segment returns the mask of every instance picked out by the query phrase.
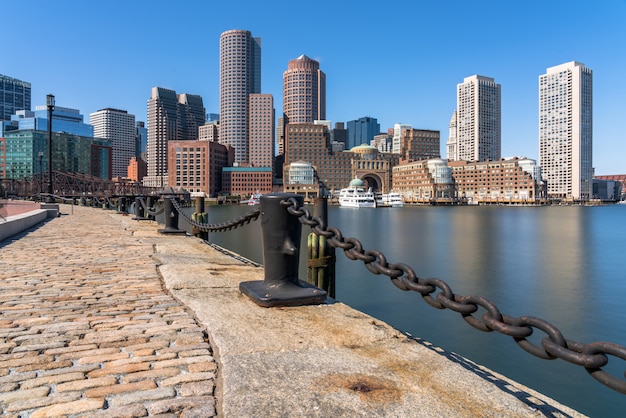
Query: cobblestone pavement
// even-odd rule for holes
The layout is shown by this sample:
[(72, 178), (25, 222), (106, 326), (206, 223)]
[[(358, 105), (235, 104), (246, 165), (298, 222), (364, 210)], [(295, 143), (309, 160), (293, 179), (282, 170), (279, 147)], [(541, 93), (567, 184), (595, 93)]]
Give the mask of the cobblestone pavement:
[(156, 239), (163, 240), (154, 222), (136, 221), (138, 227), (128, 228), (115, 212), (62, 204), (60, 212), (73, 214), (53, 219), (26, 233), (0, 243), (0, 414), (4, 417), (36, 418), (41, 417), (210, 417), (216, 415), (214, 392), (216, 365), (205, 331), (189, 311), (164, 289), (153, 256)]

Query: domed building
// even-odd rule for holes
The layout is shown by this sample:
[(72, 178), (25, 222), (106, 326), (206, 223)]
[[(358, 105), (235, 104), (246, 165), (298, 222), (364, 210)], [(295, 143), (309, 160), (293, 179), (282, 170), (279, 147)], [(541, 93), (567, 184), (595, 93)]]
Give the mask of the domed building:
[(352, 173), (355, 178), (362, 179), (365, 183), (364, 187), (370, 188), (375, 192), (386, 193), (391, 190), (391, 168), (397, 161), (397, 157), (391, 154), (381, 155), (378, 148), (365, 144), (361, 144), (352, 148), (349, 152), (355, 155), (356, 158), (352, 158)]

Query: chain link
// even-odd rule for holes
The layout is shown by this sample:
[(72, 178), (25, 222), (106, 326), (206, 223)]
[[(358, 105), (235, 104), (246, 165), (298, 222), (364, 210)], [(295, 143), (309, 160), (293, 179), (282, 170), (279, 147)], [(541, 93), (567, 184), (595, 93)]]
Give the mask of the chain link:
[(170, 198), (173, 205), (176, 210), (191, 226), (196, 228), (202, 232), (222, 232), (231, 230), (257, 220), (260, 214), (260, 209), (256, 209), (245, 215), (236, 219), (217, 224), (206, 224), (195, 221), (185, 214), (181, 207), (175, 198)]
[[(315, 217), (293, 197), (282, 201), (281, 205), (292, 215), (298, 217), (301, 224), (310, 226), (314, 233), (324, 236), (332, 247), (342, 249), (348, 259), (362, 261), (371, 273), (387, 275), (397, 287), (403, 290), (412, 290), (418, 292), (429, 305), (437, 309), (449, 309), (460, 314), (469, 325), (483, 332), (495, 331), (512, 337), (521, 348), (537, 357), (549, 360), (558, 358), (583, 367), (597, 380), (606, 386), (626, 395), (626, 379), (616, 378), (601, 369), (608, 363), (607, 354), (626, 361), (626, 347), (608, 342), (595, 342), (588, 344), (567, 340), (555, 326), (539, 318), (524, 316), (516, 318), (502, 314), (494, 303), (482, 296), (463, 296), (455, 295), (447, 283), (439, 279), (426, 279), (418, 278), (410, 266), (400, 263), (390, 264), (382, 252), (375, 250), (364, 250), (361, 243), (356, 238), (344, 238), (336, 227), (327, 227), (319, 217)], [(540, 347), (526, 339), (533, 333), (534, 328), (543, 332), (548, 336), (542, 339)], [(486, 311), (480, 317), (475, 314), (482, 308)]]
[(141, 199), (138, 199), (143, 209), (148, 215), (153, 216), (157, 216), (163, 213), (164, 211), (164, 206), (163, 206), (157, 211), (149, 210), (151, 209), (147, 207), (146, 203), (143, 198), (139, 198)]

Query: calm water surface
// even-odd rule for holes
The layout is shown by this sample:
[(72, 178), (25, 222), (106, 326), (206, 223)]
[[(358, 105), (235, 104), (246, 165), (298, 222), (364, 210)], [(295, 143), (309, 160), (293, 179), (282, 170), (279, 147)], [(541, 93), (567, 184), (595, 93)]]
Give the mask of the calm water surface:
[[(567, 339), (583, 342), (607, 341), (626, 346), (626, 204), (598, 207), (411, 207), (387, 209), (354, 209), (329, 207), (329, 225), (339, 227), (344, 237), (356, 237), (366, 249), (382, 250), (390, 263), (403, 262), (413, 267), (419, 277), (436, 277), (448, 283), (456, 295), (483, 295), (496, 304), (502, 313), (512, 316), (535, 316), (553, 323)], [(337, 300), (387, 322), (398, 329), (457, 353), (549, 396), (591, 417), (626, 417), (626, 397), (597, 382), (581, 367), (559, 360), (546, 361), (532, 356), (517, 346), (513, 339), (495, 332), (483, 333), (466, 324), (460, 315), (448, 310), (437, 310), (427, 305), (417, 293), (400, 291), (384, 276), (371, 274), (360, 262), (348, 260), (339, 249), (337, 253)], [(262, 264), (260, 221), (232, 231), (211, 234), (210, 240)], [(209, 206), (209, 221), (213, 223), (243, 215), (251, 210), (248, 206)], [(626, 362), (611, 356), (606, 370), (614, 376), (623, 378)], [(301, 279), (306, 280), (306, 240), (301, 251)], [(537, 329), (529, 339), (538, 345), (545, 335)], [(303, 241), (311, 230), (303, 227)]]

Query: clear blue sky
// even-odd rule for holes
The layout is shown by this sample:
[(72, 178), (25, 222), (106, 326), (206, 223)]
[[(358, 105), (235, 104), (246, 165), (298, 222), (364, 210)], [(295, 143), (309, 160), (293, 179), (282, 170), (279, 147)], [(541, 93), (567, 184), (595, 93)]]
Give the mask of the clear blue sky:
[(570, 61), (580, 61), (593, 70), (594, 94), (594, 165), (597, 174), (626, 174), (626, 81), (626, 0), (441, 1), (437, 0), (375, 1), (216, 1), (110, 0), (106, 1), (32, 0), (27, 6), (1, 0), (3, 51), (0, 61), (0, 73), (32, 83), (33, 107), (44, 104), (47, 93), (56, 95), (57, 105), (79, 109), (88, 123), (90, 113), (108, 106), (126, 110), (145, 122), (147, 101), (153, 85), (202, 96), (207, 113), (219, 113), (219, 34), (228, 29), (246, 29), (262, 39), (262, 92), (273, 94), (277, 116), (282, 113), (282, 75), (289, 61), (303, 54), (319, 61), (327, 77), (327, 120), (344, 122), (366, 116), (377, 117), (383, 131), (397, 123), (411, 124), (414, 128), (440, 130), (443, 158), (449, 120), (456, 105), (456, 85), (466, 77), (477, 74), (494, 78), (502, 87), (502, 156), (525, 156), (538, 159), (538, 78), (549, 67)]

